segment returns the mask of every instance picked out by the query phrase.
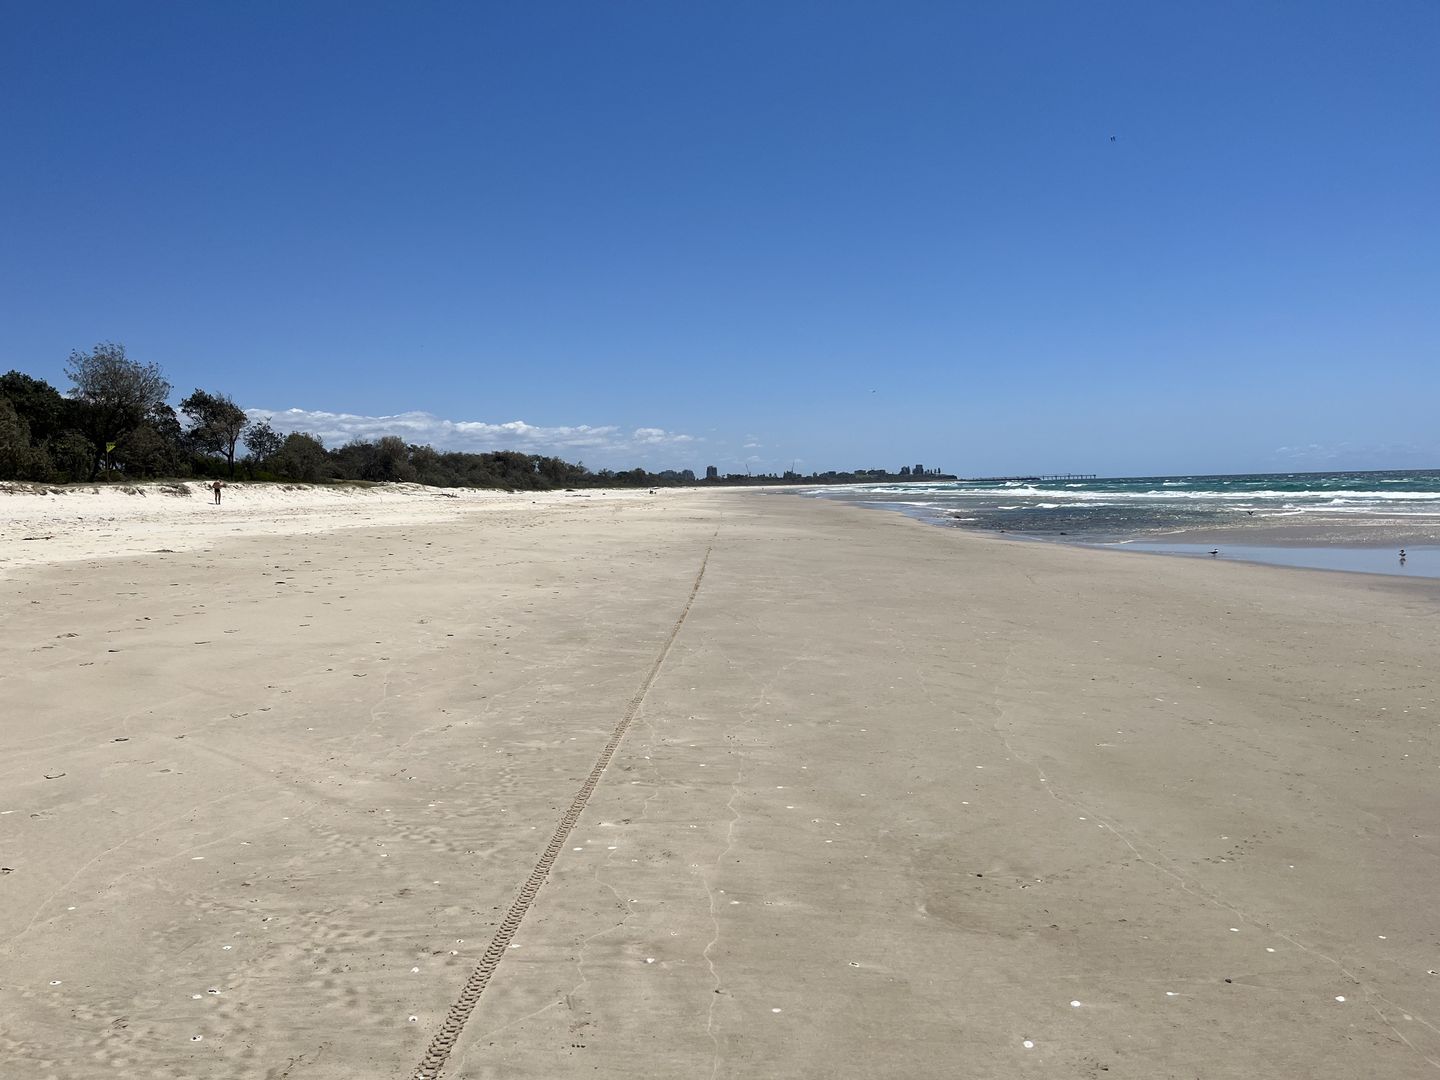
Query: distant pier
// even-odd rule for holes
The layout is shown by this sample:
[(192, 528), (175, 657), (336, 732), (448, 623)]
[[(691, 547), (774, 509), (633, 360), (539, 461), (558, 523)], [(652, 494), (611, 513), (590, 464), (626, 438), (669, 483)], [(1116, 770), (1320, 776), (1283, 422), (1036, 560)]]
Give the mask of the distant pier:
[(978, 477), (961, 478), (961, 482), (972, 483), (1044, 482), (1065, 481), (1088, 481), (1097, 479), (1099, 474), (1040, 474), (1042, 475)]

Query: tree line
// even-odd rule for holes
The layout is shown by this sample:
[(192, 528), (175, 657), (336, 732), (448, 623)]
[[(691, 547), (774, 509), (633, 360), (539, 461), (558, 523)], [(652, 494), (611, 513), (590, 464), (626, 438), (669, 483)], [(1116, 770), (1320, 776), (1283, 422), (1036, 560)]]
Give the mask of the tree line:
[(44, 381), (15, 370), (0, 377), (0, 479), (52, 483), (181, 478), (243, 477), (254, 480), (415, 482), (440, 487), (475, 487), (530, 490), (590, 486), (656, 486), (694, 483), (692, 471), (592, 470), (557, 458), (504, 450), (486, 453), (441, 451), (388, 435), (375, 441), (355, 440), (332, 449), (313, 433), (277, 433), (267, 420), (251, 420), (229, 395), (196, 389), (174, 408), (168, 403), (172, 388), (157, 365), (130, 360), (123, 345), (103, 342), (87, 352), (73, 351), (63, 371), (73, 384), (65, 394)]

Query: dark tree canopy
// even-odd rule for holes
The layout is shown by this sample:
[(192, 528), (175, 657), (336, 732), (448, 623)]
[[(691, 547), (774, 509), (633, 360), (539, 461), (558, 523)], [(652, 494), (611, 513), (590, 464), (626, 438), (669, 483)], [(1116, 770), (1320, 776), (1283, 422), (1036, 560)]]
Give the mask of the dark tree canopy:
[(25, 478), (31, 451), (30, 425), (18, 413), (8, 398), (0, 397), (0, 476), (9, 476)]
[(111, 459), (115, 467), (131, 478), (173, 476), (181, 474), (186, 467), (181, 428), (173, 408), (163, 402), (148, 413), (143, 423), (119, 441)]
[(86, 479), (90, 474), (93, 462), (93, 444), (74, 428), (80, 421), (81, 403), (65, 398), (48, 383), (17, 371), (11, 371), (0, 377), (0, 478), (48, 482)]
[(191, 422), (189, 437), (198, 449), (225, 457), (231, 477), (234, 473), (235, 450), (248, 425), (248, 416), (227, 394), (212, 394), (197, 388), (191, 395), (181, 401), (180, 408)]
[(0, 377), (0, 480), (73, 481), (96, 478), (103, 463), (107, 478), (215, 477), (227, 468), (234, 476), (236, 446), (244, 442), (246, 475), (256, 480), (414, 482), (440, 487), (504, 488), (511, 491), (604, 486), (658, 486), (695, 482), (690, 470), (651, 473), (641, 469), (593, 472), (580, 463), (515, 451), (462, 452), (406, 443), (400, 436), (354, 441), (330, 451), (317, 436), (303, 432), (277, 433), (269, 418), (253, 423), (229, 395), (197, 389), (180, 403), (186, 425), (166, 400), (172, 388), (157, 366), (129, 361), (122, 344), (102, 344), (87, 352), (73, 352), (65, 369), (75, 385), (66, 398), (44, 381), (14, 370)]
[(153, 410), (164, 404), (172, 387), (155, 364), (144, 364), (128, 359), (123, 345), (101, 342), (89, 352), (72, 352), (65, 370), (74, 385), (70, 396), (79, 405), (77, 426), (93, 443), (92, 480), (97, 473), (108, 447), (139, 427)]
[(313, 482), (333, 476), (329, 456), (320, 438), (310, 434), (297, 432), (287, 436), (272, 464), (279, 475), (288, 479)]
[(47, 448), (49, 459), (53, 466), (55, 478), (66, 480), (84, 480), (91, 471), (95, 454), (92, 442), (78, 431), (69, 430), (49, 441)]
[(263, 465), (271, 461), (279, 452), (284, 444), (284, 438), (273, 429), (268, 419), (252, 423), (245, 433), (244, 442), (249, 453), (248, 457), (253, 465)]
[(43, 380), (37, 379), (15, 370), (0, 376), (0, 398), (8, 398), (18, 416), (28, 424), (30, 439), (38, 444), (69, 428), (73, 418), (73, 406), (52, 386)]

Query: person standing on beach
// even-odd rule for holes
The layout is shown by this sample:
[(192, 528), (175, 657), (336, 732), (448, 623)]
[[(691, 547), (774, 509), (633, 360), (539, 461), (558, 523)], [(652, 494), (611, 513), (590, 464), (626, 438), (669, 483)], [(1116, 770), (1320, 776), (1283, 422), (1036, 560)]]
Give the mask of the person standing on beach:
[(221, 489), (225, 485), (218, 479), (213, 482), (212, 487), (214, 498), (214, 504), (218, 506), (221, 502)]

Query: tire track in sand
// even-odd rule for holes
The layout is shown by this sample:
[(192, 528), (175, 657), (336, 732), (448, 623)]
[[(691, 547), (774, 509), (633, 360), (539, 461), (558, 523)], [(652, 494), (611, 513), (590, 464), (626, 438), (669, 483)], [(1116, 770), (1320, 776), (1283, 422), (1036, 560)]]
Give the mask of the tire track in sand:
[(560, 820), (548, 845), (508, 910), (485, 953), (466, 981), (419, 1064), (411, 1074), (413, 1080), (437, 1080), (463, 1029), (564, 845), (659, 673), (697, 597), (719, 529), (708, 545), (686, 602), (640, 686), (598, 757), (591, 771)]

